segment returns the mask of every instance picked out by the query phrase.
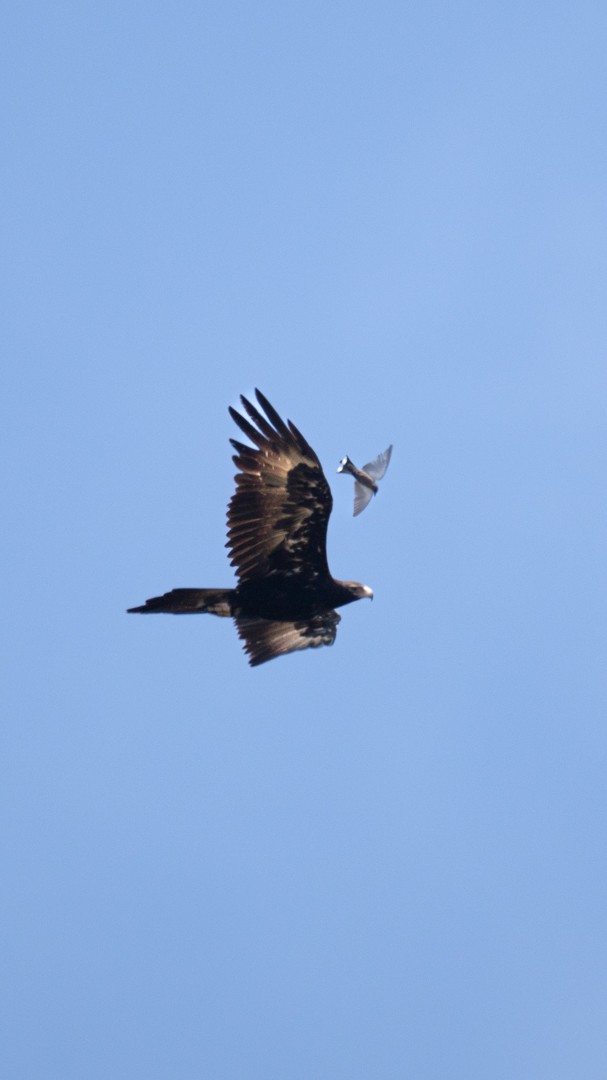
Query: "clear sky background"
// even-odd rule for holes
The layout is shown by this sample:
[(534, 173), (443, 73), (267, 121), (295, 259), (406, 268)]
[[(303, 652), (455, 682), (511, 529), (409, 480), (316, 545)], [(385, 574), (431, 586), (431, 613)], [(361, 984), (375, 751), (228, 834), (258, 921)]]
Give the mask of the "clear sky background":
[[(606, 656), (607, 20), (604, 3), (191, 2), (25, 3), (5, 10), (2, 33), (3, 521), (2, 926), (2, 1076), (10, 1080), (545, 1080), (603, 1080), (607, 1066)], [(173, 586), (229, 585), (224, 512), (233, 488), (228, 405), (257, 386), (302, 429), (323, 462), (336, 499), (328, 535), (332, 572), (373, 586), (376, 600), (345, 608), (335, 646), (250, 669), (227, 619), (125, 616), (125, 609)], [(344, 453), (361, 465), (393, 442), (395, 452), (378, 496), (359, 519), (352, 518), (352, 481), (334, 472)]]

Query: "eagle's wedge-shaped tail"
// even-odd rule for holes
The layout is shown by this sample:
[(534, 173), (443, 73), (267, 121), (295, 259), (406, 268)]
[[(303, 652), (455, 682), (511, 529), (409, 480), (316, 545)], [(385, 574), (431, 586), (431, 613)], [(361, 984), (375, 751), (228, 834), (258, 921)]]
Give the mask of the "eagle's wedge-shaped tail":
[(379, 480), (385, 475), (390, 459), (392, 451), (392, 444), (385, 451), (380, 454), (372, 461), (366, 464), (363, 469), (358, 469), (347, 456), (342, 459), (336, 472), (346, 472), (353, 476), (355, 483), (354, 516), (360, 514), (370, 501), (372, 496), (377, 493)]
[(179, 614), (208, 613), (229, 618), (232, 614), (232, 606), (234, 593), (234, 589), (202, 588), (176, 588), (161, 596), (148, 599), (144, 605), (128, 609), (128, 613), (168, 613)]

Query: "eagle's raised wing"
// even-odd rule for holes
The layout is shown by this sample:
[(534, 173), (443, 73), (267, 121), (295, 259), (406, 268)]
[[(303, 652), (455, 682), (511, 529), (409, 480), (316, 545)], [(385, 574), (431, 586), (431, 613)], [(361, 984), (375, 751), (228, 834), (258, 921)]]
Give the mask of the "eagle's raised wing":
[[(256, 398), (266, 415), (262, 415), (245, 397), (240, 399), (250, 421), (230, 407), (230, 414), (241, 430), (255, 446), (251, 447), (230, 439), (236, 453), (233, 459), (239, 470), (235, 477), (236, 490), (229, 504), (227, 518), (229, 552), (241, 583), (279, 574), (292, 575), (302, 574), (310, 584), (329, 575), (326, 551), (327, 524), (332, 507), (332, 496), (318, 457), (292, 422), (285, 423), (260, 391), (256, 390)], [(293, 645), (287, 650), (308, 646)]]
[(250, 665), (257, 666), (280, 655), (299, 650), (333, 644), (335, 639), (340, 616), (336, 611), (332, 610), (310, 618), (293, 621), (275, 621), (262, 618), (237, 616), (235, 620), (239, 636), (244, 643), (244, 649), (248, 656)]

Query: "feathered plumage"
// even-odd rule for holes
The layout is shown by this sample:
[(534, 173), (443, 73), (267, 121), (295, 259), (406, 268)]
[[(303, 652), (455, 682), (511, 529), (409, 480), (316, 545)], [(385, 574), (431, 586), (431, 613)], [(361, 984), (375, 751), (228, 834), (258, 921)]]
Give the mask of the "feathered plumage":
[(388, 466), (392, 451), (392, 444), (376, 458), (361, 469), (357, 468), (347, 456), (342, 459), (337, 469), (338, 473), (346, 472), (354, 477), (355, 484), (354, 507), (353, 513), (356, 517), (368, 504), (373, 496), (378, 490), (378, 481), (383, 478)]
[(285, 422), (258, 389), (255, 394), (262, 413), (244, 397), (240, 397), (246, 416), (229, 407), (231, 416), (253, 447), (231, 438), (238, 470), (235, 478), (236, 488), (228, 507), (227, 519), (230, 560), (239, 580), (234, 589), (176, 589), (128, 611), (134, 613), (170, 612), (177, 614), (204, 612), (233, 618), (251, 665), (255, 666), (280, 655), (307, 648), (333, 644), (340, 617), (334, 609), (373, 594), (370, 588), (355, 582), (337, 581), (330, 575), (326, 552), (327, 526), (332, 507), (332, 495), (317, 455), (291, 421)]

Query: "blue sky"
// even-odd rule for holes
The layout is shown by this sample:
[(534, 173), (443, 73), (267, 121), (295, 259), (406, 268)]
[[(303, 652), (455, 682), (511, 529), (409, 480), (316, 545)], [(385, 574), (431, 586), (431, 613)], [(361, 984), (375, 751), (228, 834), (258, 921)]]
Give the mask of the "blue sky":
[[(5, 13), (2, 41), (4, 441), (4, 645), (2, 783), (3, 1076), (127, 1080), (334, 1080), (603, 1078), (607, 1053), (605, 555), (607, 138), (604, 5), (594, 4), (138, 3), (21, 3)], [(345, 609), (335, 646), (249, 669), (228, 620), (126, 617), (124, 609), (173, 586), (229, 585), (224, 511), (232, 490), (229, 405), (256, 386), (303, 430), (323, 462), (335, 495), (328, 551), (333, 574), (372, 585), (376, 600)], [(351, 481), (334, 473), (344, 453), (362, 464), (390, 443), (395, 453), (377, 499), (354, 521)]]

